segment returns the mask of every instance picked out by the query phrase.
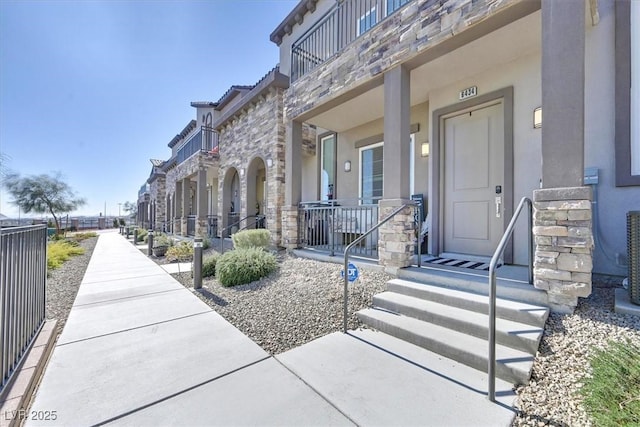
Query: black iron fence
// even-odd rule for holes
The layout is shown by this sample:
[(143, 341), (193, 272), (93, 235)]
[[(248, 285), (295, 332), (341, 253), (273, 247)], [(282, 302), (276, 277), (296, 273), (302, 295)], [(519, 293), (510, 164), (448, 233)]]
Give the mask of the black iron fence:
[(187, 218), (187, 235), (190, 236), (195, 236), (196, 224), (196, 216), (194, 215), (189, 215)]
[(291, 45), (291, 70), (290, 74), (292, 82), (309, 72), (332, 57), (343, 48), (374, 27), (384, 19), (394, 13), (411, 0), (345, 0), (339, 2), (302, 36)]
[(180, 164), (197, 152), (207, 152), (216, 155), (219, 153), (218, 134), (213, 128), (202, 126), (200, 130), (193, 135), (178, 151), (177, 156), (177, 163)]
[[(300, 204), (299, 213), (299, 234), (301, 247), (326, 252), (333, 256), (337, 253), (344, 253), (345, 247), (378, 223), (379, 209), (377, 203), (361, 204), (359, 200), (331, 200), (327, 201), (304, 202)], [(352, 249), (351, 253), (356, 256), (377, 259), (378, 255), (377, 245), (379, 232), (375, 231)]]
[(4, 389), (37, 335), (45, 319), (45, 300), (47, 263), (46, 258), (47, 230), (46, 225), (30, 226), (0, 229), (1, 264), (0, 277), (0, 346), (1, 350), (0, 373), (2, 379), (0, 391)]

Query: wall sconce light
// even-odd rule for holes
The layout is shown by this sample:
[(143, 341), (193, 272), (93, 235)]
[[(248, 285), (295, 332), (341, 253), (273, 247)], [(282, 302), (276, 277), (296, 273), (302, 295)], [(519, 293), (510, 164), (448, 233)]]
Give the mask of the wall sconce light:
[(533, 129), (537, 129), (542, 127), (542, 111), (541, 107), (537, 107), (539, 108), (534, 109), (533, 116)]
[(344, 171), (346, 172), (350, 172), (351, 170), (351, 162), (350, 160), (346, 160), (344, 164)]
[(240, 171), (240, 176), (243, 177), (245, 173), (245, 169), (243, 168), (241, 168)]
[(271, 168), (273, 166), (273, 162), (272, 158), (267, 158), (266, 162), (267, 166), (267, 167)]
[(429, 141), (428, 143), (428, 141), (421, 143), (421, 157), (428, 157), (430, 153)]

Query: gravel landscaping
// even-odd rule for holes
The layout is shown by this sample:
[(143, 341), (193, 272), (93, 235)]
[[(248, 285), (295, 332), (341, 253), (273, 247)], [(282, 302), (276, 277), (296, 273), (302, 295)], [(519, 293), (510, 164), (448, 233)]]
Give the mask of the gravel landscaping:
[[(341, 266), (280, 254), (278, 272), (251, 284), (228, 288), (223, 287), (213, 278), (204, 278), (202, 291), (195, 294), (271, 354), (278, 354), (332, 332), (342, 330), (342, 281), (340, 275)], [(545, 332), (534, 363), (533, 374), (529, 385), (516, 387), (518, 412), (513, 426), (592, 426), (578, 394), (584, 377), (590, 373), (588, 360), (596, 348), (604, 348), (609, 340), (622, 341), (628, 339), (640, 344), (640, 317), (613, 313), (613, 287), (604, 282), (596, 286), (591, 297), (582, 300), (573, 315), (551, 314), (545, 328)], [(47, 318), (58, 318), (60, 330), (68, 314), (97, 238), (80, 243), (86, 250), (85, 254), (71, 259), (58, 270), (53, 271), (48, 281)], [(360, 280), (350, 287), (350, 314), (370, 305), (371, 296), (384, 290), (387, 281), (391, 276), (381, 272), (362, 268)], [(188, 288), (193, 287), (190, 273), (173, 275)], [(349, 320), (349, 329), (361, 326), (353, 314)]]
[(72, 306), (88, 265), (90, 259), (98, 239), (96, 236), (79, 242), (79, 245), (85, 249), (85, 254), (74, 256), (64, 263), (60, 268), (50, 271), (47, 281), (46, 319), (58, 319), (57, 328), (58, 334), (61, 332), (68, 317)]
[[(340, 275), (342, 266), (283, 255), (277, 272), (256, 282), (230, 288), (223, 287), (214, 278), (204, 278), (203, 283), (203, 291), (195, 293), (216, 311), (271, 354), (278, 354), (330, 333), (343, 330), (343, 280)], [(370, 305), (372, 296), (384, 290), (387, 282), (392, 277), (385, 273), (363, 268), (359, 270), (361, 278), (350, 286), (349, 311), (352, 315), (349, 320), (349, 328), (353, 329), (361, 326), (353, 313)], [(178, 279), (187, 287), (192, 287), (192, 279), (190, 274), (182, 274)]]

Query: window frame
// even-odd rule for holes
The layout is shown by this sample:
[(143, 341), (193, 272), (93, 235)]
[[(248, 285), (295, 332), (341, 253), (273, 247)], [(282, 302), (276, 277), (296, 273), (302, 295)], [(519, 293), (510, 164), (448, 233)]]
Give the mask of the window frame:
[(327, 132), (329, 133), (324, 133), (318, 136), (318, 159), (317, 186), (318, 201), (327, 201), (329, 200), (327, 196), (323, 194), (322, 176), (324, 156), (324, 141), (332, 137), (334, 140), (332, 158), (333, 156), (333, 175), (332, 180), (334, 185), (333, 190), (333, 200), (337, 199), (337, 146), (338, 138), (336, 132)]
[[(357, 21), (356, 32), (356, 38), (361, 36), (370, 30), (379, 22), (378, 18), (377, 9), (377, 4), (375, 4), (367, 11), (359, 17)], [(372, 22), (370, 22), (370, 17), (374, 12), (375, 20)], [(369, 26), (362, 30), (363, 24), (369, 22)]]
[[(363, 151), (369, 150), (380, 147), (384, 147), (384, 141), (381, 142), (370, 144), (359, 148), (358, 155), (358, 196), (359, 204), (363, 206), (365, 199), (363, 195)], [(384, 148), (383, 150), (383, 168), (382, 179), (384, 183)], [(373, 200), (375, 196), (371, 196), (372, 202), (367, 204), (377, 204), (377, 200)]]

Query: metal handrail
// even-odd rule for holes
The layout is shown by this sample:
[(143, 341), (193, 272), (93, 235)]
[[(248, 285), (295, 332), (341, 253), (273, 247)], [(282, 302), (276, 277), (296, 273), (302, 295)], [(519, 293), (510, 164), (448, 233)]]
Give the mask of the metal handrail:
[(490, 286), (489, 295), (489, 346), (488, 369), (488, 398), (491, 402), (495, 402), (495, 390), (496, 340), (495, 334), (496, 324), (496, 272), (497, 265), (504, 252), (506, 245), (511, 237), (517, 220), (526, 203), (528, 210), (528, 273), (529, 283), (533, 283), (533, 249), (532, 228), (533, 224), (532, 219), (532, 201), (528, 198), (523, 196), (510, 222), (491, 259), (489, 269), (489, 282)]
[(343, 305), (344, 303), (343, 312), (343, 332), (347, 333), (348, 313), (348, 275), (349, 253), (352, 248), (363, 240), (373, 232), (382, 226), (407, 207), (413, 207), (417, 205), (413, 202), (404, 204), (400, 207), (397, 208), (385, 218), (381, 221), (380, 221), (366, 232), (357, 238), (345, 248), (344, 257), (344, 292)]
[[(223, 253), (224, 249), (224, 232), (231, 229), (232, 227), (237, 226), (244, 221), (245, 221), (251, 218), (261, 217), (265, 217), (264, 216), (254, 215), (250, 215), (241, 219), (234, 223), (229, 225), (221, 230), (220, 235), (220, 253)], [(241, 228), (241, 230), (246, 228), (250, 224), (248, 224), (243, 228)], [(257, 224), (257, 221), (253, 222)]]

